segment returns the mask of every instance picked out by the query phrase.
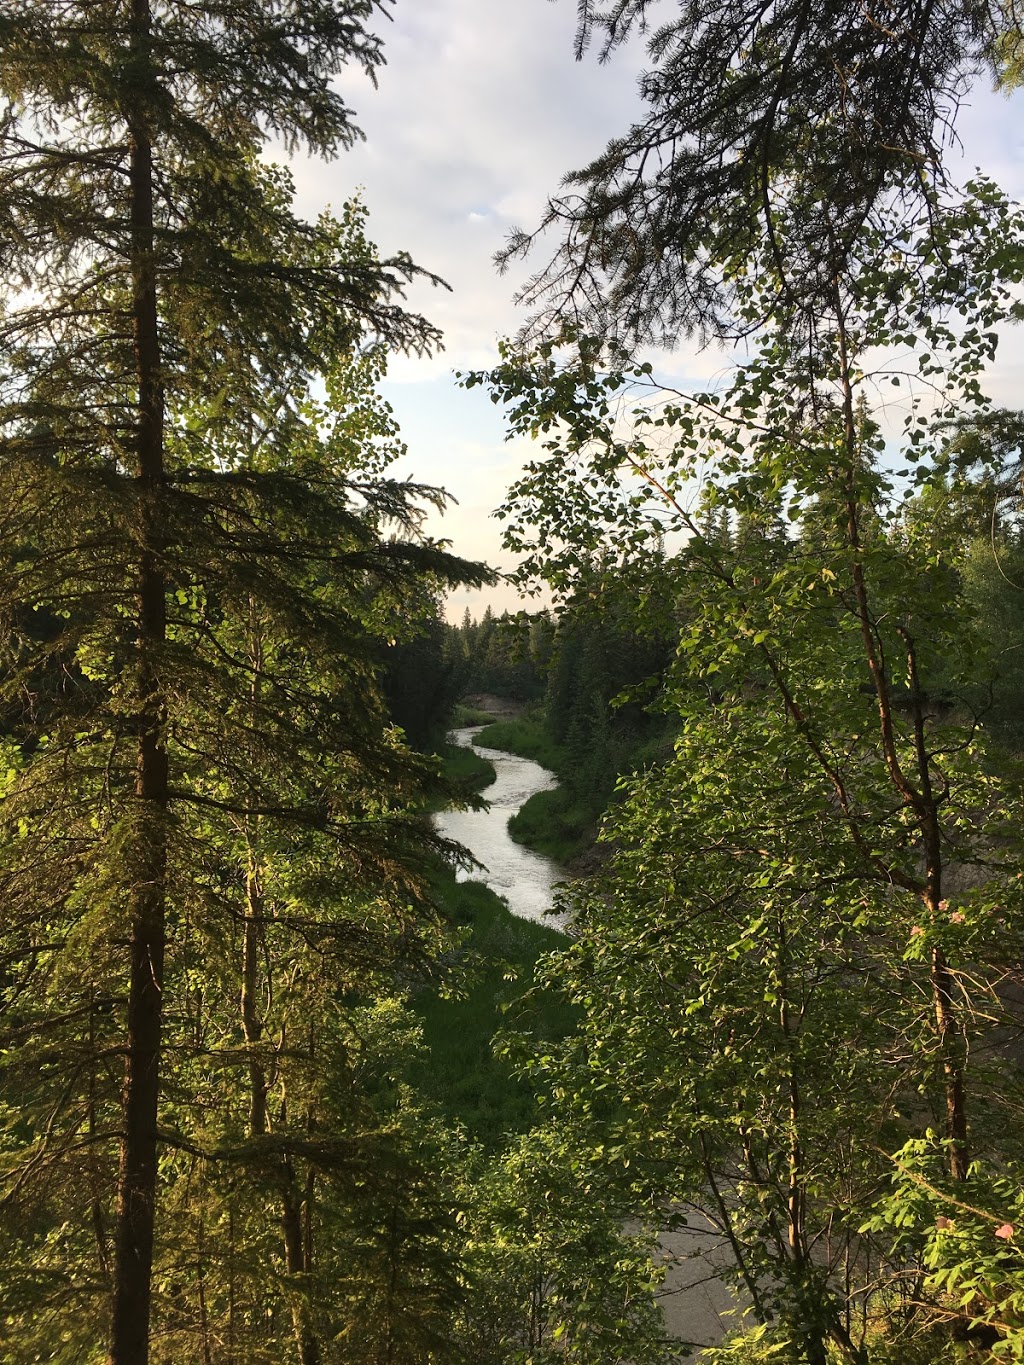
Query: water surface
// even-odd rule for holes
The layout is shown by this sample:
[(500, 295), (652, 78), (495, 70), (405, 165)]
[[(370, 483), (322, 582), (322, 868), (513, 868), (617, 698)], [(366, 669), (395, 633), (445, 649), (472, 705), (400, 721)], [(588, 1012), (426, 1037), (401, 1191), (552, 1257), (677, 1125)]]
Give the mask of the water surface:
[(475, 869), (459, 875), (483, 881), (505, 900), (512, 914), (559, 928), (560, 918), (546, 915), (553, 901), (553, 885), (565, 878), (565, 871), (550, 859), (514, 842), (508, 834), (507, 821), (532, 794), (558, 786), (555, 776), (534, 761), (504, 752), (475, 745), (471, 742), (483, 727), (478, 726), (456, 729), (449, 737), (457, 744), (471, 748), (492, 763), (497, 773), (496, 781), (481, 793), (491, 805), (487, 811), (443, 811), (435, 818), (440, 834), (465, 846), (486, 870)]

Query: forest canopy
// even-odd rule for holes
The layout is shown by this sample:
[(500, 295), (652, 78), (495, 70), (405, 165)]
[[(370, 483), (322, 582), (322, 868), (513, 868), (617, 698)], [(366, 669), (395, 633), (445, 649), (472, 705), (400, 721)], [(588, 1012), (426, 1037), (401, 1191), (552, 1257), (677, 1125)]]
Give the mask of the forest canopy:
[[(1021, 25), (1014, 4), (763, 5), (580, 0), (577, 49), (610, 55), (638, 33), (649, 41), (643, 116), (550, 201), (554, 256), (523, 293), (532, 320), (467, 387), (485, 386), (533, 452), (500, 509), (522, 587), (546, 587), (549, 610), (445, 624), (445, 591), (495, 581), (425, 529), (446, 492), (394, 474), (406, 446), (381, 388), (392, 355), (436, 353), (440, 332), (405, 301), (410, 285), (442, 283), (402, 251), (381, 256), (359, 196), (309, 222), (269, 148), (333, 158), (361, 136), (338, 82), (348, 67), (374, 76), (384, 61), (379, 0), (0, 0), (0, 527), (0, 1342), (13, 1365), (277, 1364), (670, 1365), (701, 1345), (709, 1362), (883, 1365), (1024, 1360), (1024, 1288), (1020, 1062), (1024, 853), (1021, 845), (1022, 415), (991, 404), (985, 382), (1002, 333), (1024, 314), (1024, 216), (989, 178), (954, 185), (945, 158), (971, 80), (1020, 81)], [(572, 863), (559, 899), (570, 934), (515, 923), (431, 822), (444, 802), (475, 803), (480, 766), (459, 778), (443, 735), (464, 692), (500, 693), (526, 712), (491, 738), (551, 763), (562, 785), (516, 815), (512, 834)], [(690, 1229), (700, 1274), (734, 1286), (737, 1312), (722, 1341), (673, 1338), (658, 1306), (667, 1235)], [(694, 335), (743, 343), (722, 384), (671, 388), (644, 346)], [(540, 249), (531, 232), (511, 239), (504, 260)]]

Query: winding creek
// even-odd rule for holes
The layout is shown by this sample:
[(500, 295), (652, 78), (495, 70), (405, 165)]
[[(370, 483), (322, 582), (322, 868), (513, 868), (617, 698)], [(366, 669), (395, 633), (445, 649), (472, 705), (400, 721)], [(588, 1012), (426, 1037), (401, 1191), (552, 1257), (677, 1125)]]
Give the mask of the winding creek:
[(552, 904), (554, 885), (565, 878), (565, 871), (552, 860), (514, 842), (507, 831), (507, 820), (536, 792), (552, 789), (558, 784), (553, 774), (530, 759), (473, 744), (473, 740), (483, 727), (475, 726), (454, 730), (450, 737), (454, 743), (471, 748), (494, 765), (497, 780), (481, 793), (490, 804), (486, 811), (443, 811), (435, 818), (440, 834), (465, 846), (486, 870), (474, 869), (463, 875), (482, 880), (506, 901), (512, 914), (558, 928), (559, 919), (546, 914)]

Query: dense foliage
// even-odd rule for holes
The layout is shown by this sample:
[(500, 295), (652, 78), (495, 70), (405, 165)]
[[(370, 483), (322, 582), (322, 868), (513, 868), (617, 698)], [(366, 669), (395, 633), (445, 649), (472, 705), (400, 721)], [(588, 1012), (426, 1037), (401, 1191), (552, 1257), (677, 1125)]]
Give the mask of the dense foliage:
[[(633, 1199), (716, 1227), (755, 1323), (721, 1358), (789, 1361), (944, 1359), (995, 1352), (1019, 1360), (1020, 1263), (1013, 1178), (1021, 1097), (1016, 1049), (1021, 931), (1020, 787), (1005, 703), (1021, 634), (995, 634), (991, 553), (1005, 573), (1019, 535), (1010, 487), (1019, 474), (1020, 449), (987, 410), (978, 381), (1000, 324), (1021, 312), (1009, 288), (1024, 272), (1024, 228), (995, 187), (980, 182), (959, 206), (942, 205), (949, 235), (937, 246), (934, 221), (909, 226), (887, 212), (860, 236), (810, 348), (771, 328), (721, 390), (685, 396), (660, 387), (650, 369), (578, 337), (563, 359), (551, 343), (532, 356), (513, 355), (490, 377), (519, 430), (533, 432), (545, 446), (512, 493), (510, 542), (557, 593), (573, 595), (592, 580), (590, 545), (616, 544), (621, 560), (603, 580), (649, 629), (672, 623), (678, 645), (657, 702), (678, 719), (673, 757), (629, 781), (605, 828), (611, 861), (566, 895), (579, 938), (550, 961), (546, 980), (583, 1012), (580, 1030), (560, 1047), (522, 1055), (550, 1089), (565, 1143)], [(734, 284), (752, 319), (777, 283), (768, 247)], [(900, 435), (884, 433), (875, 396), (888, 383), (907, 390)], [(978, 506), (992, 517), (987, 559), (978, 538)]]
[[(980, 64), (1020, 80), (1020, 26), (1013, 6), (689, 5), (652, 35), (648, 120), (611, 146), (547, 215), (566, 230), (556, 263), (527, 292), (544, 304), (534, 353), (508, 347), (489, 384), (541, 449), (508, 497), (508, 544), (554, 595), (550, 611), (444, 624), (444, 587), (491, 578), (423, 534), (423, 512), (444, 493), (388, 477), (404, 446), (378, 388), (391, 350), (430, 351), (439, 335), (401, 302), (418, 269), (406, 255), (380, 260), (357, 201), (310, 224), (295, 216), (289, 175), (263, 161), (266, 140), (331, 156), (359, 135), (335, 82), (344, 65), (379, 67), (381, 0), (0, 0), (0, 259), (0, 897), (0, 1332), (5, 1362), (275, 1364), (664, 1365), (681, 1357), (657, 1313), (656, 1231), (687, 1221), (717, 1237), (747, 1316), (709, 1359), (815, 1365), (1024, 1359), (1019, 1047), (1024, 880), (1021, 829), (1022, 419), (989, 407), (981, 383), (1002, 326), (1023, 316), (1024, 222), (991, 183), (949, 193), (941, 153), (965, 78)], [(427, 812), (487, 778), (477, 764), (452, 783), (431, 751), (464, 693), (499, 693), (534, 709), (494, 739), (549, 761), (564, 783), (520, 814), (519, 835), (563, 854), (585, 842), (604, 810), (603, 854), (565, 895), (573, 936), (515, 923), (483, 887), (454, 880), (461, 854), (437, 838)], [(749, 352), (720, 389), (676, 394), (620, 344), (693, 329), (745, 337)], [(603, 30), (609, 52), (659, 9), (654, 0), (583, 1), (578, 45)]]

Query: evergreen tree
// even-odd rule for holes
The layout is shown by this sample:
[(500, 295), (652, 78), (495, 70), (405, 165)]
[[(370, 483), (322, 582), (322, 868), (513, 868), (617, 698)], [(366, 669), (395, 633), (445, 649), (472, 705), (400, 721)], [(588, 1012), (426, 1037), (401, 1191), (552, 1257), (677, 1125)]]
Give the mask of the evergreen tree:
[(440, 602), (430, 603), (414, 636), (403, 642), (395, 641), (384, 656), (384, 687), (392, 719), (401, 726), (413, 747), (423, 750), (441, 742), (457, 701), (466, 689), (470, 666), (457, 631), (447, 625), (440, 616)]
[[(365, 824), (371, 851), (391, 813), (375, 797), (354, 821), (344, 781), (396, 772), (404, 761), (386, 736), (374, 698), (371, 655), (376, 585), (398, 588), (426, 571), (457, 579), (461, 571), (445, 554), (417, 544), (413, 489), (359, 478), (335, 458), (346, 433), (310, 408), (309, 381), (355, 353), (364, 334), (391, 345), (424, 348), (436, 335), (397, 301), (414, 268), (405, 256), (382, 263), (363, 237), (358, 211), (308, 226), (293, 216), (287, 179), (257, 160), (267, 132), (326, 155), (351, 143), (357, 130), (331, 79), (346, 61), (373, 71), (382, 59), (371, 0), (241, 0), (199, 7), (145, 0), (110, 5), (12, 0), (0, 7), (0, 87), (5, 95), (0, 200), (4, 207), (0, 512), (6, 534), (0, 587), (7, 654), (4, 691), (11, 738), (5, 802), (6, 1019), (26, 1046), (15, 1066), (36, 1066), (36, 1115), (9, 1129), (8, 1172), (19, 1199), (40, 1176), (25, 1234), (48, 1265), (57, 1313), (69, 1314), (80, 1292), (75, 1243), (93, 1239), (92, 1291), (110, 1294), (110, 1360), (135, 1365), (148, 1359), (167, 1019), (182, 1012), (184, 922), (194, 911), (188, 858), (191, 812), (203, 810), (329, 829), (350, 848)], [(326, 783), (311, 758), (330, 707), (343, 702), (349, 733)], [(226, 627), (251, 615), (284, 640), (271, 679), (251, 659), (254, 640)], [(314, 687), (288, 681), (296, 652), (334, 660)], [(118, 1156), (110, 1250), (103, 1190), (113, 1177), (105, 1152), (116, 1137)], [(45, 1230), (61, 1212), (55, 1171), (72, 1203), (67, 1235)], [(341, 602), (317, 585), (346, 584)]]

